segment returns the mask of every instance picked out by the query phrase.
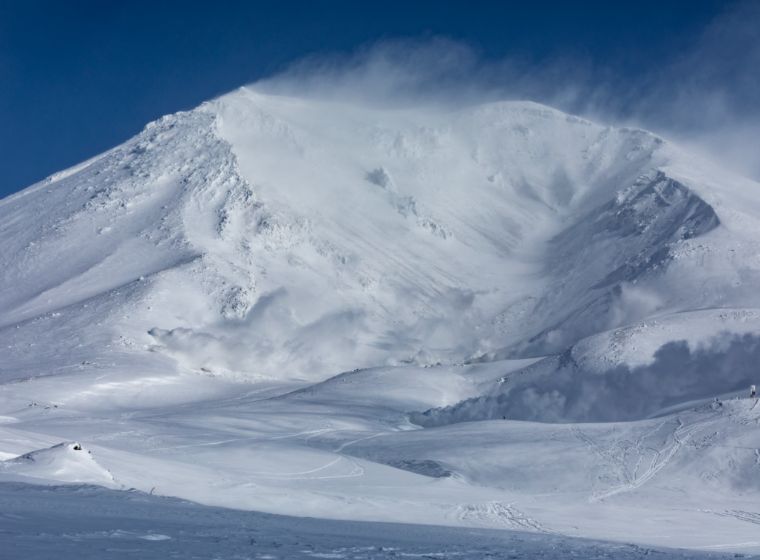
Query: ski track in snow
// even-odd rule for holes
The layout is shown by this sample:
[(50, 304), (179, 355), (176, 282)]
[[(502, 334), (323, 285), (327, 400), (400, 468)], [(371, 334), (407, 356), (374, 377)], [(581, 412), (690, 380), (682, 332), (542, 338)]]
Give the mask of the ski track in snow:
[(743, 521), (757, 525), (760, 525), (760, 513), (754, 512), (750, 512), (738, 510), (729, 510), (722, 512), (710, 512), (717, 515), (724, 516), (732, 517), (737, 519)]
[(684, 424), (680, 417), (676, 417), (677, 426), (670, 436), (671, 442), (663, 447), (658, 449), (646, 446), (645, 451), (650, 451), (652, 456), (642, 474), (638, 474), (639, 467), (645, 455), (642, 451), (642, 441), (648, 436), (660, 430), (667, 422), (660, 424), (636, 440), (635, 449), (638, 453), (637, 462), (631, 475), (628, 470), (624, 459), (613, 453), (614, 448), (605, 448), (591, 438), (585, 435), (580, 427), (576, 426), (572, 428), (573, 433), (600, 458), (614, 463), (625, 482), (619, 486), (603, 491), (597, 491), (589, 498), (593, 502), (601, 501), (619, 494), (634, 491), (655, 478), (662, 470), (668, 466), (677, 454), (696, 432), (715, 422), (715, 417), (698, 420), (687, 425)]
[(484, 504), (469, 504), (456, 507), (456, 514), (457, 519), (467, 522), (475, 521), (496, 527), (502, 526), (513, 529), (545, 533), (553, 532), (546, 528), (540, 523), (527, 515), (511, 504), (507, 504), (498, 502), (491, 502)]

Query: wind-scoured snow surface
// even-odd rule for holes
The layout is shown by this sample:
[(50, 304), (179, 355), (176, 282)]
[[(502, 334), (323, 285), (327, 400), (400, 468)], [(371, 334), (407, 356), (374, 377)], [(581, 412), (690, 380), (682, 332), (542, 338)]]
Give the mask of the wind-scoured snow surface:
[[(0, 529), (0, 541), (13, 540), (23, 558), (44, 557), (56, 542), (71, 541), (84, 556), (106, 550), (115, 557), (162, 557), (219, 542), (218, 557), (381, 557), (426, 555), (551, 557), (636, 558), (660, 548), (760, 553), (760, 405), (747, 394), (760, 378), (760, 184), (713, 167), (644, 131), (606, 127), (526, 101), (468, 107), (388, 109), (269, 95), (245, 87), (194, 110), (161, 118), (125, 144), (0, 202), (0, 507), (12, 524)], [(478, 528), (447, 533), (414, 524)], [(630, 543), (636, 547), (578, 541), (575, 537)], [(310, 521), (233, 510), (322, 518)], [(188, 536), (203, 523), (210, 541)], [(337, 520), (396, 523), (352, 525)]]

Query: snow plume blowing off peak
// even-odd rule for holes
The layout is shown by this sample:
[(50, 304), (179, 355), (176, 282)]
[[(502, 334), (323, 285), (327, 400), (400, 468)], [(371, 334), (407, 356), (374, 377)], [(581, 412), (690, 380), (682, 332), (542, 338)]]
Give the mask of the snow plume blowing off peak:
[(569, 49), (540, 56), (512, 55), (496, 57), (465, 43), (437, 36), (431, 39), (390, 39), (367, 45), (351, 54), (322, 54), (305, 58), (274, 77), (257, 82), (254, 87), (265, 92), (372, 104), (385, 107), (421, 105), (463, 106), (502, 100), (533, 100), (596, 121), (643, 128), (672, 139), (736, 172), (760, 179), (760, 169), (752, 141), (760, 135), (760, 79), (756, 70), (760, 61), (760, 4), (749, 0), (727, 3), (710, 23), (677, 47), (648, 57), (638, 75), (630, 75), (630, 60), (604, 64)]

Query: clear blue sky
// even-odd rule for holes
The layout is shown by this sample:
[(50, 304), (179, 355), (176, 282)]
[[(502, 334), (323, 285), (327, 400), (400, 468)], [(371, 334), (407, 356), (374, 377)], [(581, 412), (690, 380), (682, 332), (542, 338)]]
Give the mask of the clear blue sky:
[(443, 36), (472, 45), (485, 60), (519, 55), (538, 62), (556, 55), (570, 53), (616, 69), (632, 83), (648, 72), (654, 60), (672, 57), (732, 2), (705, 0), (676, 0), (519, 2), (422, 0), (264, 2), (248, 1), (70, 1), (0, 0), (0, 197), (16, 191), (52, 173), (108, 149), (138, 132), (146, 123), (166, 113), (192, 107), (213, 96), (277, 72), (306, 55), (325, 53), (348, 53), (381, 39)]

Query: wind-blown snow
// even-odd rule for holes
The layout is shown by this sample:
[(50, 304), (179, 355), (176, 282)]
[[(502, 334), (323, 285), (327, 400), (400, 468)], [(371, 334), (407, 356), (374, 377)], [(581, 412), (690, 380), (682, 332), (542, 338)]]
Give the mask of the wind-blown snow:
[[(125, 144), (0, 202), (0, 345), (0, 481), (81, 482), (189, 499), (206, 505), (324, 518), (498, 528), (677, 547), (759, 551), (757, 498), (760, 491), (760, 407), (745, 396), (758, 377), (760, 185), (712, 167), (645, 131), (605, 127), (526, 101), (460, 108), (384, 109), (267, 95), (245, 87), (193, 110), (161, 118)], [(84, 451), (60, 442), (81, 441)]]

